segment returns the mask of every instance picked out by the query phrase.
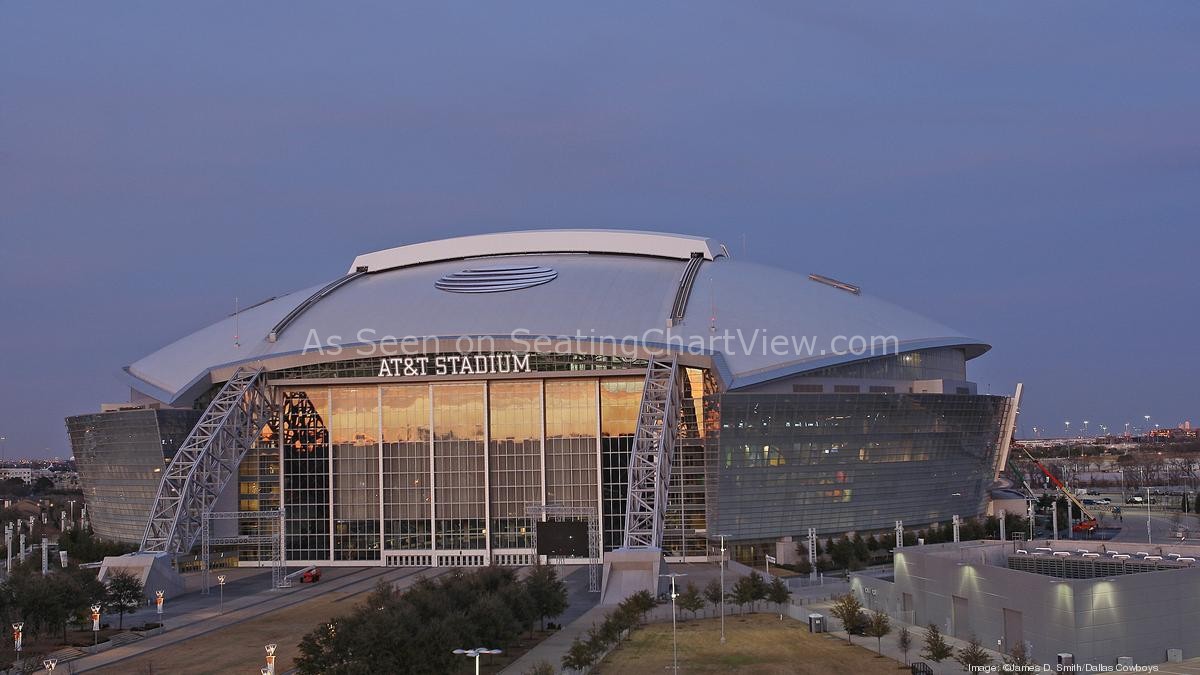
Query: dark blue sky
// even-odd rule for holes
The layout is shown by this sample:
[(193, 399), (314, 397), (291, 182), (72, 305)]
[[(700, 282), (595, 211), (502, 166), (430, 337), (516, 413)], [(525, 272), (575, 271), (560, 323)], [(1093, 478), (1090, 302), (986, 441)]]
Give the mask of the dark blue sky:
[(982, 391), (1009, 392), (1018, 380), (1027, 384), (1020, 429), (1090, 420), (1119, 428), (1147, 413), (1164, 425), (1200, 419), (1196, 349), (1200, 327), (1200, 3), (512, 3), (484, 13), (477, 4), (129, 3), (5, 3), (0, 9), (0, 304), (3, 333), (0, 427), (5, 455), (68, 453), (62, 418), (128, 395), (114, 373), (144, 354), (231, 311), (235, 295), (248, 302), (334, 278), (361, 252), (445, 235), (544, 227), (612, 227), (690, 232), (722, 238), (737, 256), (841, 278), (996, 345), (972, 369)]

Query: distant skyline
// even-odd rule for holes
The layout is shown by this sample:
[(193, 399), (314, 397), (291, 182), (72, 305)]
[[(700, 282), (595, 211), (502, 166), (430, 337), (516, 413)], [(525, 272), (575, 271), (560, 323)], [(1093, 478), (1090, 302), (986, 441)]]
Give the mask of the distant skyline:
[(0, 9), (0, 311), (4, 329), (0, 422), (3, 456), (70, 456), (62, 418), (129, 397), (117, 373), (126, 364), (251, 302), (333, 279), (361, 252), (460, 234), (539, 228), (621, 228), (705, 234), (727, 242), (734, 255), (792, 270), (835, 277), (994, 345), (968, 368), (982, 393), (1010, 394), (1018, 380), (1026, 384), (1018, 431), (1062, 434), (1065, 420), (1124, 431), (1124, 423), (1200, 424), (1196, 346), (1200, 328), (1200, 89), (1200, 5), (880, 3), (521, 3), (494, 10), (473, 5), (362, 3), (350, 8), (304, 2), (216, 3), (198, 5), (9, 3)]

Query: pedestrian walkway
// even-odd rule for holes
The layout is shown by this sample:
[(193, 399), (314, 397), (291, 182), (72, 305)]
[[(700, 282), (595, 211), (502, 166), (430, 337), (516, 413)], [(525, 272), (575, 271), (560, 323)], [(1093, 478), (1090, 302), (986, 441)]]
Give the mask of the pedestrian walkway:
[(561, 668), (561, 661), (577, 636), (584, 636), (592, 626), (602, 623), (608, 612), (613, 607), (598, 606), (600, 593), (591, 593), (587, 590), (588, 576), (586, 567), (579, 567), (567, 572), (561, 577), (568, 588), (568, 609), (554, 621), (563, 625), (562, 629), (553, 634), (501, 671), (502, 675), (521, 675), (538, 663), (543, 661), (551, 664), (557, 673)]

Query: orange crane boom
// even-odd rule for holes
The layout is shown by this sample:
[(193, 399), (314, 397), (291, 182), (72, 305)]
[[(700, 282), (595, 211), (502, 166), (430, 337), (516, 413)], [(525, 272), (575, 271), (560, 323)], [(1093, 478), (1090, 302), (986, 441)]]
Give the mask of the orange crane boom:
[(1028, 458), (1044, 473), (1067, 498), (1067, 499), (1079, 509), (1085, 518), (1071, 528), (1077, 532), (1086, 532), (1091, 531), (1097, 528), (1099, 523), (1097, 519), (1069, 489), (1043, 465), (1030, 454), (1027, 449), (1023, 449)]

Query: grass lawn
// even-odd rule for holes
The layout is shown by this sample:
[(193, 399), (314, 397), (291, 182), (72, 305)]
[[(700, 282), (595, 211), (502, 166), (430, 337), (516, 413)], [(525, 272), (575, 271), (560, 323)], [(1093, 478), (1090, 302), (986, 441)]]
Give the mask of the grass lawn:
[[(681, 672), (696, 673), (785, 674), (809, 673), (857, 675), (875, 673), (894, 675), (906, 669), (897, 661), (876, 655), (865, 647), (864, 638), (856, 638), (856, 646), (848, 646), (845, 639), (825, 634), (810, 634), (806, 625), (791, 619), (780, 621), (777, 615), (757, 614), (726, 617), (726, 644), (720, 644), (720, 619), (691, 620), (678, 623), (679, 668)], [(645, 626), (637, 630), (593, 671), (605, 675), (632, 673), (651, 673), (658, 675), (669, 671), (672, 661), (672, 630), (670, 622)]]

